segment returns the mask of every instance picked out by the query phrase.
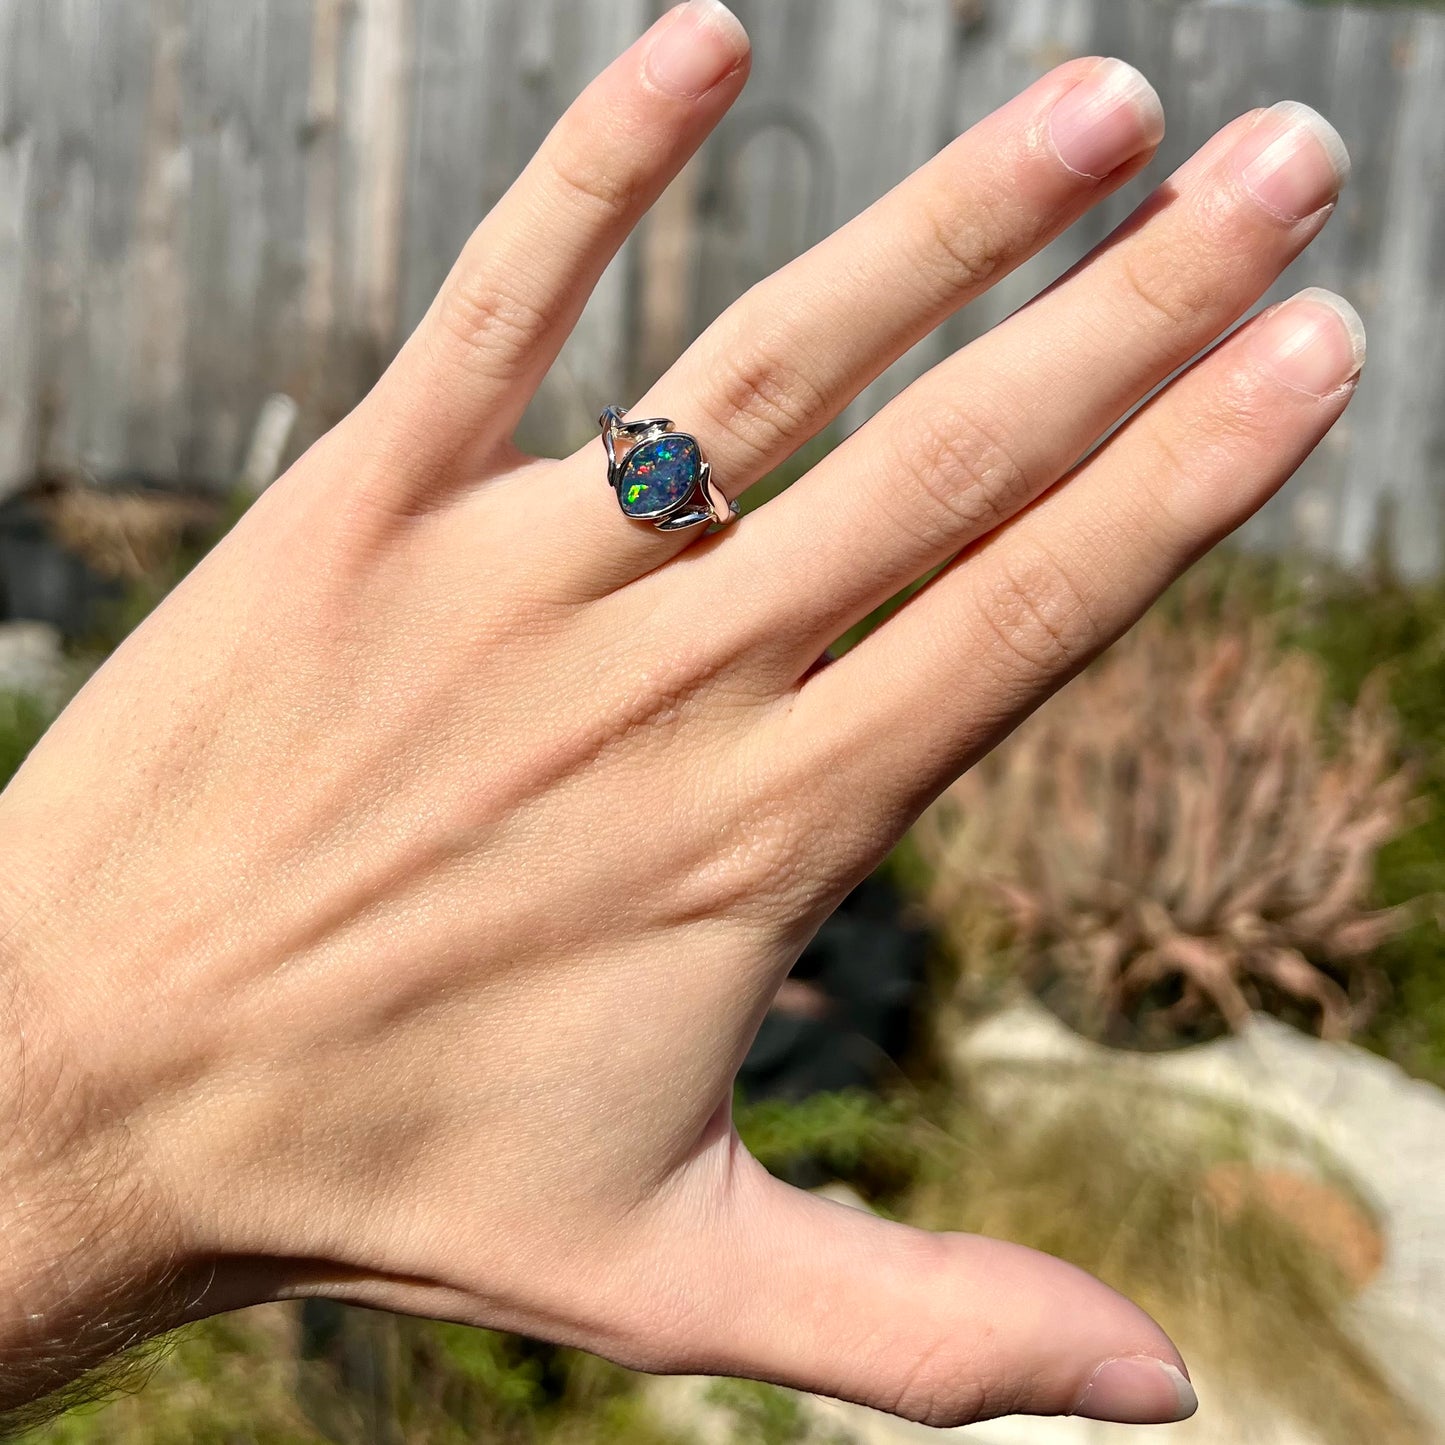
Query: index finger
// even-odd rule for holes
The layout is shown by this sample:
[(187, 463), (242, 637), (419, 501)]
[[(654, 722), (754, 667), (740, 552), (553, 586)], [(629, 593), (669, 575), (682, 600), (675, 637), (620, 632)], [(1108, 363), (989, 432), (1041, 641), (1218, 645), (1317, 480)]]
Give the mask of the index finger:
[(391, 500), (402, 506), (417, 505), (465, 479), (510, 434), (577, 321), (601, 275), (636, 224), (725, 113), (746, 81), (750, 52), (744, 27), (719, 0), (689, 0), (673, 8), (589, 84), (554, 126), (532, 159), (473, 234), (432, 305), (367, 404), (373, 425), (400, 437), (405, 464), (390, 473)]

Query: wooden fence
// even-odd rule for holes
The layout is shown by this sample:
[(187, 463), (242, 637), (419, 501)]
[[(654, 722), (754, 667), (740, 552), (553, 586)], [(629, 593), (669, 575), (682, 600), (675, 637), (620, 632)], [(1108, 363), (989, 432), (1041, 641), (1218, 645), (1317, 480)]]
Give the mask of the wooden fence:
[[(282, 389), (301, 402), (300, 446), (353, 403), (421, 312), (471, 227), (510, 182), (567, 101), (661, 6), (647, 0), (0, 0), (0, 492), (46, 467), (222, 479), (234, 474), (263, 396)], [(1284, 283), (1332, 285), (1357, 301), (1371, 326), (1371, 366), (1349, 418), (1254, 529), (1265, 541), (1303, 541), (1353, 561), (1366, 553), (1383, 514), (1404, 567), (1421, 572), (1440, 565), (1445, 467), (1445, 14), (1157, 0), (735, 0), (755, 42), (754, 75), (741, 102), (609, 271), (527, 420), (526, 439), (543, 448), (574, 445), (604, 400), (635, 394), (711, 317), (755, 280), (876, 198), (963, 128), (1058, 61), (1079, 53), (1116, 53), (1141, 66), (1162, 90), (1172, 128), (1152, 171), (902, 360), (849, 411), (852, 426), (942, 354), (999, 319), (1102, 236), (1162, 173), (1243, 108), (1291, 96), (1318, 106), (1341, 127), (1357, 167), (1340, 215)]]

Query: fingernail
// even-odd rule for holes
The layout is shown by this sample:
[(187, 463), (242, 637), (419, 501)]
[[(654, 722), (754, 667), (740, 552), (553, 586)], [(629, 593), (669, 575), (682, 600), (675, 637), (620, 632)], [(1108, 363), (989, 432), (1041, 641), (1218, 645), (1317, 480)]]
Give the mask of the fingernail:
[(1348, 177), (1351, 166), (1347, 149), (1335, 128), (1313, 109), (1296, 101), (1275, 104), (1239, 142), (1232, 157), (1244, 186), (1264, 207), (1284, 221), (1297, 221), (1311, 215), (1334, 200)]
[(1332, 292), (1311, 287), (1263, 316), (1251, 341), (1281, 381), (1292, 388), (1316, 396), (1328, 396), (1350, 382), (1362, 369), (1366, 352), (1365, 327), (1355, 307)]
[(1082, 1391), (1071, 1413), (1084, 1418), (1127, 1424), (1160, 1424), (1181, 1421), (1195, 1413), (1198, 1405), (1197, 1396), (1188, 1378), (1176, 1367), (1152, 1357), (1111, 1359), (1100, 1365)]
[(1155, 89), (1139, 71), (1118, 59), (1104, 59), (1056, 103), (1049, 119), (1049, 132), (1056, 153), (1068, 169), (1090, 179), (1104, 179), (1129, 160), (1157, 144), (1165, 132), (1164, 110)]
[(676, 96), (695, 97), (704, 94), (736, 68), (748, 52), (749, 42), (740, 20), (719, 0), (688, 0), (663, 18), (646, 60), (646, 72), (657, 88)]

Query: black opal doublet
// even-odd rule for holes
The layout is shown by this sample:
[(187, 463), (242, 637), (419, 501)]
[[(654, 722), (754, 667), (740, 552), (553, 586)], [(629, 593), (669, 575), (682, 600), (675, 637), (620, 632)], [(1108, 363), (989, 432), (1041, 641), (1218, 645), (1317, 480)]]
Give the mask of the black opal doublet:
[(650, 518), (663, 515), (681, 504), (692, 492), (699, 480), (702, 463), (698, 445), (692, 437), (679, 433), (667, 433), (640, 444), (628, 454), (620, 472), (617, 489), (623, 511), (631, 517)]

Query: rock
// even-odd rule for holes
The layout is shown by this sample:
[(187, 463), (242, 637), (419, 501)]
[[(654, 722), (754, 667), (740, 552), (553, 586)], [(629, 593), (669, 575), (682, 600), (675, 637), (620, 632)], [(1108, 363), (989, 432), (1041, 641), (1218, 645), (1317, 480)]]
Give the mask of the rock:
[(12, 622), (0, 624), (0, 692), (25, 694), (36, 698), (45, 705), (59, 709), (74, 687), (73, 668), (63, 654), (61, 634), (57, 628), (45, 622)]
[(1284, 1168), (1255, 1166), (1241, 1161), (1224, 1161), (1208, 1169), (1203, 1180), (1204, 1190), (1224, 1218), (1232, 1218), (1248, 1207), (1263, 1208), (1286, 1221), (1337, 1267), (1354, 1292), (1360, 1292), (1379, 1273), (1386, 1255), (1381, 1227), (1337, 1184)]

